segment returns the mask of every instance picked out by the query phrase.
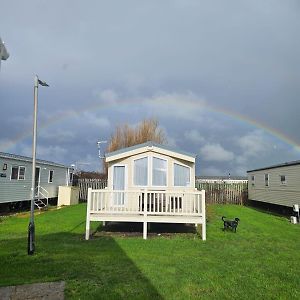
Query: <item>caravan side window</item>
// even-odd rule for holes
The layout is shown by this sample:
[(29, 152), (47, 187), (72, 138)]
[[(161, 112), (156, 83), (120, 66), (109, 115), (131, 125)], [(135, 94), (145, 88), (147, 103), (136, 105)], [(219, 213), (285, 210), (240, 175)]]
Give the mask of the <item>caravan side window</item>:
[(287, 183), (286, 176), (287, 175), (280, 175), (280, 180), (282, 185), (285, 185)]
[(25, 167), (21, 166), (20, 165), (19, 170), (18, 179), (21, 180), (25, 180)]
[(264, 179), (265, 177), (265, 186), (268, 187), (269, 187), (269, 174), (265, 174)]
[(19, 167), (18, 166), (14, 166), (12, 167), (11, 176), (12, 181), (13, 180), (17, 180), (18, 178), (18, 173)]
[(49, 170), (48, 184), (49, 183), (53, 183), (53, 177), (54, 171), (53, 170)]
[(25, 180), (25, 167), (21, 166), (14, 166), (12, 167), (11, 176), (11, 180)]

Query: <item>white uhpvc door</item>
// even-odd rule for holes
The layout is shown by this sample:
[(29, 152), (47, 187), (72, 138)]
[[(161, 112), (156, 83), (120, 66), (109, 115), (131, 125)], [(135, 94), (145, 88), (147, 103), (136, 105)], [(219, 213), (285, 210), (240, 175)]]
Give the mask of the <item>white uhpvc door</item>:
[(125, 201), (125, 197), (124, 193), (125, 187), (125, 166), (114, 166), (113, 173), (113, 190), (116, 191), (112, 194), (114, 194), (113, 199), (113, 204), (119, 206), (123, 206)]

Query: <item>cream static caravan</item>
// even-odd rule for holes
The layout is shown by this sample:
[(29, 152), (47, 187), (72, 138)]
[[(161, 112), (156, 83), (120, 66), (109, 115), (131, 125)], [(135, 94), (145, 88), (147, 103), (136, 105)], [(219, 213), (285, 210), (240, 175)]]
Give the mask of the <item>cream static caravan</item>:
[(89, 239), (89, 221), (109, 221), (144, 222), (144, 239), (147, 235), (147, 223), (155, 222), (162, 223), (189, 223), (202, 224), (203, 234), (202, 236), (205, 240), (205, 192), (195, 190), (195, 155), (187, 153), (182, 151), (174, 150), (167, 146), (150, 142), (145, 143), (122, 149), (106, 154), (106, 161), (108, 164), (108, 187), (104, 190), (89, 190), (87, 214), (87, 229), (86, 238)]
[[(195, 184), (195, 155), (172, 150), (169, 147), (149, 142), (110, 153), (106, 154), (106, 161), (108, 164), (108, 189), (118, 189), (120, 184), (126, 190), (146, 189), (160, 191), (164, 191), (174, 189), (194, 190)], [(118, 182), (119, 172), (124, 172), (125, 182)]]

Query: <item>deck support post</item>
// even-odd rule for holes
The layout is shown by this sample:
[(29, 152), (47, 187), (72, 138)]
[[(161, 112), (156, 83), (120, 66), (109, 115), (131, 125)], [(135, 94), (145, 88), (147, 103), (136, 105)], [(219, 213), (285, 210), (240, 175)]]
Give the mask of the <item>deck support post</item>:
[(205, 241), (206, 239), (206, 220), (203, 220), (202, 229), (202, 240)]
[(106, 221), (103, 221), (102, 223), (104, 228), (106, 225)]
[(147, 222), (143, 222), (143, 239), (145, 239), (146, 241), (147, 237)]
[(90, 221), (87, 220), (86, 223), (86, 230), (85, 239), (88, 240), (89, 240), (90, 230)]
[(85, 239), (88, 240), (89, 240), (90, 230), (90, 213), (91, 197), (91, 190), (93, 189), (89, 188), (88, 189), (88, 194), (87, 203), (87, 207), (86, 224), (86, 232)]

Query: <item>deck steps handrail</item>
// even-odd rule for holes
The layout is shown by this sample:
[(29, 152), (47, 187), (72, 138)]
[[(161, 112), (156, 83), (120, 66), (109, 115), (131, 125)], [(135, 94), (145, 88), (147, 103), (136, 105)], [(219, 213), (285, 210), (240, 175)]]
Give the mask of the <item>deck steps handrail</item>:
[(39, 193), (45, 200), (46, 198), (46, 206), (48, 206), (49, 198), (49, 193), (46, 189), (41, 186), (39, 186)]
[[(43, 209), (48, 207), (49, 201), (49, 193), (45, 188), (41, 186), (37, 186), (37, 189), (38, 193), (35, 200), (34, 201), (35, 206), (37, 206), (39, 210)], [(42, 200), (43, 198), (44, 200), (44, 201)]]

